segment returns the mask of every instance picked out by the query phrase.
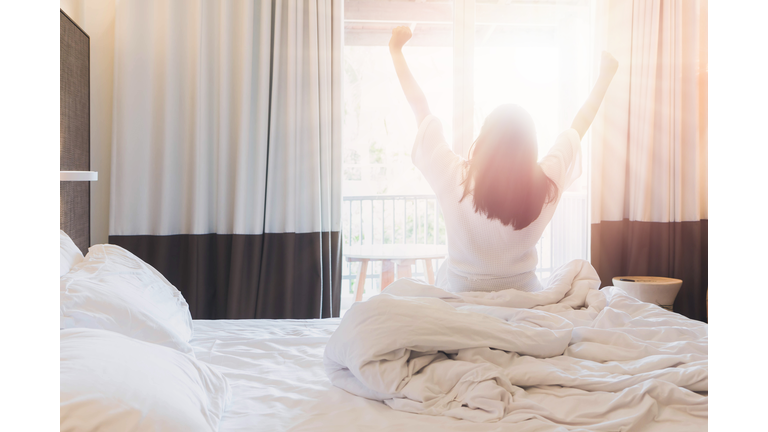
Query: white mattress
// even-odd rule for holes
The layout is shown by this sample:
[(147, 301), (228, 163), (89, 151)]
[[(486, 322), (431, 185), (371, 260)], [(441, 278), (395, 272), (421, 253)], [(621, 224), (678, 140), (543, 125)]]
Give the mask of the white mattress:
[[(220, 432), (243, 431), (339, 431), (416, 430), (420, 432), (441, 431), (496, 431), (509, 430), (510, 425), (501, 423), (481, 424), (444, 417), (427, 416), (396, 411), (381, 403), (358, 397), (332, 386), (325, 373), (322, 359), (326, 342), (339, 323), (339, 319), (317, 320), (195, 320), (192, 344), (198, 359), (214, 365), (228, 378), (232, 391), (232, 397), (219, 428)], [(515, 431), (534, 430), (546, 430), (538, 422), (526, 428), (515, 425)]]

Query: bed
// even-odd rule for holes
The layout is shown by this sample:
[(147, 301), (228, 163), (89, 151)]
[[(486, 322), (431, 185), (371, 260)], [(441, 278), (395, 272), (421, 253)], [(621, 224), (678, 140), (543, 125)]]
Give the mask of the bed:
[(340, 322), (339, 318), (314, 320), (196, 320), (194, 324), (195, 333), (192, 342), (196, 357), (219, 368), (229, 380), (232, 390), (232, 400), (220, 423), (219, 432), (248, 431), (369, 431), (416, 430), (424, 432), (435, 431), (505, 431), (510, 425), (499, 424), (480, 424), (443, 417), (426, 416), (396, 411), (381, 403), (353, 395), (333, 386), (326, 376), (323, 364), (323, 352), (327, 341)]
[[(232, 399), (221, 421), (219, 430), (223, 432), (252, 430), (277, 431), (346, 431), (369, 430), (467, 431), (536, 430), (643, 430), (698, 431), (707, 429), (707, 392), (700, 387), (706, 387), (706, 360), (701, 368), (702, 358), (706, 359), (706, 336), (702, 339), (701, 334), (706, 332), (706, 325), (697, 323), (653, 305), (644, 304), (628, 298), (617, 291), (617, 310), (624, 308), (619, 302), (629, 302), (637, 310), (648, 311), (634, 314), (638, 319), (657, 323), (673, 331), (699, 332), (698, 349), (704, 353), (686, 365), (692, 368), (698, 366), (697, 377), (699, 392), (676, 388), (675, 392), (682, 393), (688, 406), (664, 406), (663, 397), (656, 396), (658, 404), (641, 398), (615, 410), (599, 425), (594, 428), (575, 425), (557, 425), (546, 419), (536, 418), (525, 420), (478, 422), (457, 419), (449, 416), (423, 415), (399, 411), (383, 403), (354, 395), (331, 384), (323, 357), (328, 341), (341, 323), (341, 319), (303, 320), (195, 320), (192, 343), (196, 358), (218, 368), (230, 380)], [(572, 411), (574, 406), (585, 412), (599, 410), (578, 403), (562, 407), (566, 411)], [(632, 387), (652, 394), (651, 388), (660, 382), (648, 382)], [(650, 336), (651, 344), (661, 343), (669, 333), (661, 330), (658, 336)], [(681, 358), (690, 358), (696, 350), (686, 349)], [(667, 348), (687, 343), (682, 341), (666, 344)], [(648, 355), (644, 361), (652, 361), (653, 355)], [(557, 391), (569, 391), (558, 387)]]
[(115, 245), (93, 245), (85, 257), (67, 235), (61, 231), (61, 431), (185, 430), (198, 431), (342, 431), (375, 430), (461, 431), (534, 430), (615, 430), (698, 431), (707, 429), (708, 349), (707, 325), (632, 298), (616, 288), (596, 289), (599, 278), (587, 261), (575, 262), (555, 273), (546, 290), (534, 293), (509, 290), (493, 293), (451, 293), (413, 279), (401, 279), (376, 296), (354, 305), (342, 319), (288, 320), (192, 320), (185, 298), (159, 272), (125, 249)]

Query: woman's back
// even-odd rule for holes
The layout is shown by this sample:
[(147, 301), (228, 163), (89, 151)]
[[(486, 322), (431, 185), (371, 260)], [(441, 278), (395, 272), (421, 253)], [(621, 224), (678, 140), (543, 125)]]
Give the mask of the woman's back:
[(466, 291), (494, 291), (511, 288), (526, 291), (537, 291), (542, 287), (535, 274), (538, 258), (535, 246), (553, 215), (561, 194), (580, 173), (580, 145), (578, 133), (571, 129), (561, 134), (550, 152), (541, 160), (540, 165), (545, 174), (555, 183), (559, 192), (554, 200), (544, 205), (538, 218), (524, 228), (517, 230), (511, 225), (505, 225), (497, 219), (490, 220), (484, 214), (476, 212), (471, 196), (462, 200), (464, 189), (462, 185), (466, 174), (466, 161), (451, 150), (443, 137), (441, 122), (435, 116), (427, 116), (420, 126), (412, 153), (413, 162), (423, 173), (435, 192), (444, 217), (448, 239), (447, 286), (443, 280), (438, 283), (453, 292)]

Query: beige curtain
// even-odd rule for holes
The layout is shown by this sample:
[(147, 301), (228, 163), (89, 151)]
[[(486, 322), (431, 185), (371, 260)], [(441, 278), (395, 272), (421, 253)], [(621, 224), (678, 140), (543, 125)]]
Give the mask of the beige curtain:
[(592, 262), (606, 286), (614, 276), (661, 276), (681, 278), (684, 282), (675, 304), (676, 311), (697, 319), (706, 320), (707, 255), (707, 0), (609, 0), (598, 3), (599, 28), (598, 48), (609, 50), (620, 61), (620, 68), (594, 126), (591, 177)]

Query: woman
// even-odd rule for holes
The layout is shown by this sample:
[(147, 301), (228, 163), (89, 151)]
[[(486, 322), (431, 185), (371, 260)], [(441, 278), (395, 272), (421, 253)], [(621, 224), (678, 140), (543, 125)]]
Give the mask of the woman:
[(454, 153), (446, 142), (440, 121), (430, 113), (426, 98), (410, 72), (402, 52), (402, 47), (412, 36), (409, 27), (394, 28), (389, 45), (397, 76), (419, 126), (411, 157), (432, 187), (442, 208), (448, 237), (448, 258), (438, 274), (437, 285), (454, 292), (473, 291), (496, 291), (511, 288), (529, 292), (541, 290), (542, 286), (535, 274), (537, 255), (535, 246), (552, 217), (561, 195), (580, 174), (581, 161), (580, 142), (593, 120), (618, 66), (617, 60), (603, 51), (599, 77), (586, 102), (574, 119), (571, 128), (560, 135), (547, 155), (538, 162), (536, 135), (532, 117), (517, 105), (501, 105), (487, 117), (467, 160)]

